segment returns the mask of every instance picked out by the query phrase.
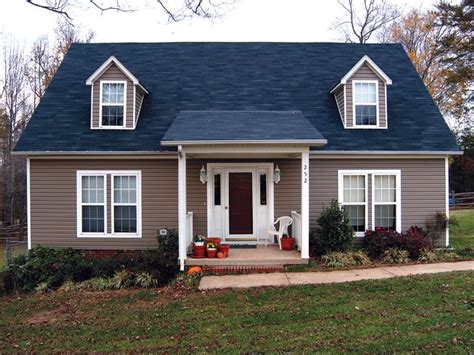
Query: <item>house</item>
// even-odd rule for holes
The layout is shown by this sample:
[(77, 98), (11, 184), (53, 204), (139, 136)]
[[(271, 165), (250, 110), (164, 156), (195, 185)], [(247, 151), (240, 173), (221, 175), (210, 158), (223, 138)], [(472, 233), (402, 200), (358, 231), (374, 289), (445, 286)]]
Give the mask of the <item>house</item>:
[(380, 226), (402, 231), (413, 225), (424, 226), (427, 219), (439, 211), (448, 213), (448, 156), (461, 153), (443, 118), (401, 46), (390, 44), (287, 43), (112, 43), (108, 44), (73, 44), (15, 149), (16, 153), (28, 155), (28, 224), (29, 246), (71, 247), (94, 251), (133, 250), (154, 247), (156, 232), (166, 227), (179, 228), (179, 256), (181, 268), (189, 261), (186, 252), (194, 233), (221, 236), (229, 243), (262, 244), (268, 237), (268, 225), (279, 216), (291, 215), (294, 219), (293, 232), (297, 239), (300, 260), (309, 258), (309, 232), (323, 208), (334, 198), (347, 207), (352, 225), (359, 238), (365, 230)]

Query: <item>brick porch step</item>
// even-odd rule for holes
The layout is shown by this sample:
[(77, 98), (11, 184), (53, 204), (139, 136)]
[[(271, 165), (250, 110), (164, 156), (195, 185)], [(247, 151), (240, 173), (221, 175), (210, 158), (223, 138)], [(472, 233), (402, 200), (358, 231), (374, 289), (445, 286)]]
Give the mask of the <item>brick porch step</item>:
[(230, 266), (232, 265), (224, 266), (217, 266), (209, 265), (202, 267), (203, 273), (208, 274), (220, 274), (218, 275), (227, 274), (239, 274), (262, 273), (267, 273), (284, 272), (286, 268), (282, 265), (250, 265)]

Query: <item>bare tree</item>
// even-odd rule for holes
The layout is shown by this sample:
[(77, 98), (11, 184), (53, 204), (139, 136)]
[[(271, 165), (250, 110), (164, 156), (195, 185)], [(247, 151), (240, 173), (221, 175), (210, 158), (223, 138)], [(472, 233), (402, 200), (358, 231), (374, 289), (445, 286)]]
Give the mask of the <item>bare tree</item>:
[(23, 202), (25, 184), (24, 181), (18, 186), (18, 177), (26, 175), (20, 170), (24, 170), (24, 164), (19, 162), (22, 158), (12, 156), (11, 152), (15, 143), (32, 112), (32, 108), (29, 100), (28, 83), (26, 75), (26, 63), (24, 51), (14, 40), (8, 38), (4, 41), (4, 46), (2, 51), (3, 67), (3, 81), (2, 96), (4, 108), (3, 111), (3, 121), (4, 129), (2, 137), (2, 151), (3, 155), (2, 164), (4, 207), (3, 223), (14, 224), (17, 219), (24, 220), (24, 213)]
[(332, 28), (339, 30), (344, 40), (351, 43), (366, 43), (374, 35), (383, 33), (388, 25), (400, 16), (400, 11), (395, 5), (391, 4), (385, 0), (337, 0), (345, 14), (343, 18), (338, 18)]
[(54, 31), (56, 39), (52, 46), (46, 36), (41, 36), (33, 43), (32, 47), (30, 60), (26, 68), (26, 73), (33, 96), (33, 107), (36, 107), (53, 78), (56, 72), (70, 47), (72, 43), (76, 42), (81, 43), (87, 43), (91, 41), (94, 35), (91, 31), (83, 35), (80, 28), (60, 18), (57, 23), (56, 27)]
[(156, 0), (153, 2), (145, 2), (140, 6), (135, 0), (132, 7), (126, 0), (32, 0), (25, 0), (28, 4), (60, 15), (70, 23), (73, 19), (72, 10), (80, 8), (95, 9), (102, 13), (111, 11), (126, 12), (133, 12), (143, 8), (155, 8), (166, 14), (170, 22), (178, 22), (190, 17), (198, 17), (210, 19), (220, 17), (223, 13), (226, 6), (234, 2), (235, 0)]
[(391, 24), (388, 31), (387, 42), (401, 43), (415, 67), (422, 80), (448, 122), (454, 126), (463, 118), (472, 120), (470, 114), (472, 103), (472, 37), (459, 35), (460, 39), (466, 41), (468, 48), (458, 51), (459, 55), (445, 45), (447, 39), (451, 39), (454, 30), (452, 26), (439, 21), (440, 13), (436, 10), (419, 11), (415, 9), (401, 17)]

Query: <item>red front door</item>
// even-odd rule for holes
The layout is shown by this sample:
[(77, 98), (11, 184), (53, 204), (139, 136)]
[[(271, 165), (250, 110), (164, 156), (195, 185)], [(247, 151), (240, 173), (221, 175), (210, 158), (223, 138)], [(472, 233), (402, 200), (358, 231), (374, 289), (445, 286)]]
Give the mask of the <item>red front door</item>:
[(253, 207), (252, 184), (252, 173), (229, 173), (229, 235), (246, 235), (253, 234)]

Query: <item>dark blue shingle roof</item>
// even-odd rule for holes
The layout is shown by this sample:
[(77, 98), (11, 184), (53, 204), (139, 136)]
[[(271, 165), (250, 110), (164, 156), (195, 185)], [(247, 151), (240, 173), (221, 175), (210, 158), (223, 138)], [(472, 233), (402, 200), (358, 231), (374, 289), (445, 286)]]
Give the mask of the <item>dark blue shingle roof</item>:
[(325, 143), (325, 139), (321, 134), (304, 116), (300, 111), (181, 111), (173, 122), (161, 141), (170, 143), (182, 141), (277, 141), (290, 140), (295, 142), (302, 141), (314, 141), (315, 145)]
[[(180, 111), (300, 111), (329, 142), (323, 150), (392, 151), (453, 151), (458, 149), (454, 139), (438, 110), (401, 46), (373, 44), (369, 45), (324, 43), (118, 43), (112, 44), (74, 44), (67, 55), (16, 147), (18, 151), (159, 151), (162, 138)], [(111, 55), (116, 56), (151, 92), (145, 98), (136, 130), (90, 130), (90, 88), (84, 81)], [(388, 130), (344, 130), (334, 98), (328, 91), (365, 53), (394, 81), (388, 88)]]

